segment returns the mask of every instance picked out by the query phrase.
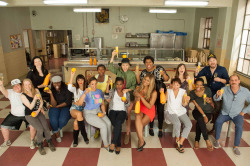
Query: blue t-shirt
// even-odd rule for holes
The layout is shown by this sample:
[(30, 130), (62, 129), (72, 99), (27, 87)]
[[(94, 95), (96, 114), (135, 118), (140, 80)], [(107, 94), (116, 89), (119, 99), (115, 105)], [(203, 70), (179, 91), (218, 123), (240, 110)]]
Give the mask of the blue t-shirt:
[[(102, 101), (104, 98), (103, 92), (99, 89), (95, 89), (97, 90), (93, 92), (94, 91), (90, 91), (89, 94), (88, 92), (85, 98), (85, 102), (86, 104), (84, 108), (84, 109), (88, 110), (92, 110), (95, 109), (100, 108), (100, 106), (102, 102)], [(83, 95), (84, 93), (86, 91), (83, 91)]]

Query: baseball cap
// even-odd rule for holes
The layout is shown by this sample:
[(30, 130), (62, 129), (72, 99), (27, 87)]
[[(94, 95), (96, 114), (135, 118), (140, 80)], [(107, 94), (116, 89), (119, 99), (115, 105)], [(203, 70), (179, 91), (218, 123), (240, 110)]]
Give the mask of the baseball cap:
[(15, 79), (11, 81), (11, 86), (13, 86), (17, 84), (21, 84), (21, 81), (19, 79)]
[(59, 76), (54, 76), (54, 78), (53, 76), (51, 80), (53, 83), (57, 82), (61, 82), (62, 80), (63, 79)]
[(124, 58), (120, 61), (122, 62), (117, 64), (120, 66), (123, 64), (121, 63), (128, 63), (131, 67), (130, 60), (128, 58)]
[(217, 59), (215, 55), (214, 54), (210, 54), (207, 58), (208, 61), (210, 58), (213, 58)]

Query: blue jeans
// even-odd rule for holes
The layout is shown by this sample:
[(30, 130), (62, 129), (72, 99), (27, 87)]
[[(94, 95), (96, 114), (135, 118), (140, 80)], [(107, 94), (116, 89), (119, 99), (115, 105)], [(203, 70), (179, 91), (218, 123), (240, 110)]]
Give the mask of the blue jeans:
[(224, 122), (231, 120), (234, 122), (235, 126), (235, 135), (234, 146), (239, 146), (241, 137), (242, 137), (243, 127), (244, 120), (243, 116), (240, 115), (240, 114), (233, 118), (232, 118), (228, 115), (224, 115), (220, 114), (215, 123), (215, 137), (217, 141), (220, 137), (222, 126)]
[(69, 107), (64, 107), (60, 108), (50, 108), (49, 111), (49, 119), (50, 123), (53, 133), (56, 133), (66, 125), (71, 117), (69, 109), (71, 108)]

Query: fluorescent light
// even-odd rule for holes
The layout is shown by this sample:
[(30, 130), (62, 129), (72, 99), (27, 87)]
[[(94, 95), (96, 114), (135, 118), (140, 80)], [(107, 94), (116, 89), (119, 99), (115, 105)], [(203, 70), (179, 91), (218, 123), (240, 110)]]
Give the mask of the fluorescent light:
[(151, 8), (150, 10), (149, 8), (149, 13), (177, 13), (177, 10), (175, 9), (155, 9)]
[(7, 6), (9, 4), (5, 2), (3, 2), (5, 1), (0, 1), (0, 6)]
[(74, 4), (72, 5), (79, 4), (87, 4), (87, 0), (44, 0), (44, 2), (43, 0), (44, 4), (51, 5), (69, 5)]
[(101, 8), (74, 8), (73, 11), (76, 12), (101, 12)]
[(208, 4), (208, 2), (206, 1), (176, 1), (166, 0), (165, 3), (166, 6), (207, 6)]

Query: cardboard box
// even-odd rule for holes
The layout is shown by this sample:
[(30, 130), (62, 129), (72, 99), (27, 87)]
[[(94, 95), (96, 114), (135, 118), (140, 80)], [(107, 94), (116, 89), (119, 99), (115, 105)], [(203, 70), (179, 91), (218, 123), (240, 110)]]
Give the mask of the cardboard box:
[(196, 50), (189, 50), (188, 57), (192, 57), (193, 58), (197, 57), (197, 55), (198, 51)]

